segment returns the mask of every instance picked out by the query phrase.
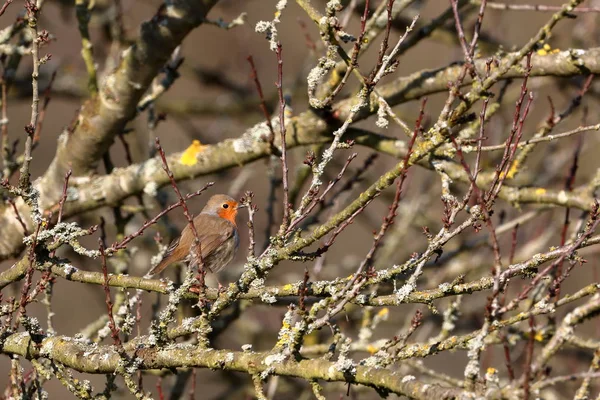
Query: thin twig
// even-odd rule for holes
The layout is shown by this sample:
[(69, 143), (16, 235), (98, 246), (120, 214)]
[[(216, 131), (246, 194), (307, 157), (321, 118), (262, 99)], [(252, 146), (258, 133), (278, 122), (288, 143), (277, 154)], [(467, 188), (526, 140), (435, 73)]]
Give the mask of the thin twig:
[(5, 0), (5, 2), (0, 10), (0, 16), (2, 16), (5, 12), (8, 7), (13, 1), (14, 0)]
[(249, 238), (248, 253), (250, 257), (255, 257), (255, 244), (254, 219), (254, 215), (257, 210), (257, 206), (253, 205), (252, 202), (254, 195), (253, 191), (246, 191), (240, 202), (243, 206), (244, 204), (248, 210), (249, 219), (247, 224), (249, 229)]
[[(104, 277), (104, 281), (103, 286), (105, 294), (105, 301), (107, 309), (107, 313), (109, 318), (109, 326), (111, 331), (111, 335), (113, 340), (113, 344), (119, 348), (122, 348), (122, 343), (119, 336), (119, 329), (116, 324), (114, 319), (113, 310), (113, 304), (111, 298), (109, 284), (108, 285), (109, 280), (107, 264), (107, 256), (106, 256), (104, 239), (100, 237), (99, 242), (99, 250), (101, 255), (102, 267), (102, 272)], [(102, 228), (105, 222), (102, 219), (101, 226)]]
[(286, 102), (283, 93), (283, 70), (282, 47), (281, 43), (277, 43), (276, 52), (278, 65), (278, 69), (276, 87), (278, 91), (279, 99), (279, 124), (281, 141), (280, 145), (281, 149), (282, 183), (283, 197), (282, 201), (283, 213), (282, 223), (279, 232), (280, 236), (284, 233), (289, 225), (290, 221), (290, 213), (289, 194), (288, 171), (286, 139), (285, 113), (286, 107)]
[[(487, 3), (487, 7), (491, 9), (499, 10), (514, 11), (526, 11), (549, 12), (555, 12), (561, 10), (561, 6), (541, 5), (519, 4), (508, 4), (491, 1)], [(569, 12), (580, 13), (593, 13), (600, 12), (600, 7), (577, 7), (579, 8), (574, 8)], [(471, 3), (476, 4), (480, 4), (483, 2), (480, 0), (470, 0)]]
[(251, 77), (253, 80), (259, 96), (260, 103), (260, 107), (265, 117), (265, 121), (269, 129), (270, 135), (268, 138), (268, 142), (270, 143), (270, 147), (273, 148), (274, 146), (275, 132), (271, 120), (271, 116), (266, 104), (265, 98), (262, 89), (258, 76), (255, 64), (252, 56), (248, 56), (247, 60), (250, 65), (251, 69)]
[(38, 5), (34, 4), (31, 0), (26, 0), (25, 4), (28, 18), (28, 25), (30, 28), (33, 39), (32, 42), (32, 57), (33, 61), (32, 82), (32, 109), (30, 123), (25, 128), (27, 135), (22, 167), (20, 171), (19, 186), (22, 189), (28, 189), (30, 185), (30, 168), (33, 139), (38, 118), (39, 96), (39, 92), (38, 81), (40, 64), (39, 53), (39, 45), (42, 39), (38, 33), (37, 21), (37, 17), (39, 10)]

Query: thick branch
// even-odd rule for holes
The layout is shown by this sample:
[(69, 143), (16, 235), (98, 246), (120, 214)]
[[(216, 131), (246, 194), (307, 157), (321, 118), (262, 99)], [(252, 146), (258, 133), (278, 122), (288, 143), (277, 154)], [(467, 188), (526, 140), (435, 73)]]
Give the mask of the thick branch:
[[(252, 373), (260, 373), (267, 370), (272, 374), (277, 375), (330, 381), (347, 382), (368, 386), (417, 399), (458, 399), (463, 389), (447, 388), (422, 382), (415, 379), (400, 379), (395, 371), (358, 366), (353, 367), (352, 371), (344, 371), (333, 362), (322, 359), (306, 359), (298, 361), (290, 360), (277, 362), (278, 357), (270, 357), (270, 353), (254, 352), (235, 352), (223, 350), (203, 349), (196, 346), (178, 345), (167, 349), (151, 348), (129, 349), (128, 356), (135, 357), (141, 370), (153, 369), (191, 367), (219, 369)], [(114, 373), (121, 361), (121, 357), (113, 346), (94, 346), (79, 342), (67, 337), (47, 337), (36, 344), (27, 333), (17, 333), (7, 338), (2, 349), (4, 353), (21, 355), (29, 359), (44, 357), (49, 358), (80, 372), (106, 374)]]
[[(35, 187), (40, 193), (39, 205), (45, 209), (58, 202), (61, 196), (62, 181), (67, 170), (72, 169), (75, 176), (84, 175), (94, 171), (99, 161), (111, 145), (115, 136), (123, 132), (126, 124), (135, 116), (137, 104), (154, 78), (167, 61), (174, 50), (192, 30), (203, 22), (207, 14), (218, 0), (175, 0), (170, 2), (151, 19), (141, 25), (139, 39), (124, 52), (120, 64), (115, 71), (106, 77), (98, 93), (83, 104), (77, 120), (77, 124), (72, 132), (63, 132), (58, 141), (58, 146), (56, 154), (46, 173), (35, 183)], [(0, 260), (18, 251), (22, 235), (13, 223), (13, 216), (0, 215), (0, 224), (3, 228), (3, 238), (0, 238)], [(27, 224), (31, 226), (28, 209), (22, 204), (18, 204), (20, 213), (24, 216)]]
[[(76, 200), (65, 204), (65, 215), (71, 215), (108, 205), (113, 205), (125, 198), (143, 191), (149, 183), (155, 182), (160, 186), (169, 182), (161, 168), (158, 159), (151, 159), (141, 164), (122, 169), (115, 169), (112, 175), (96, 179), (81, 187)], [(178, 154), (169, 159), (176, 180), (190, 179), (248, 163), (266, 157), (271, 153), (268, 144), (260, 139), (263, 133), (260, 127), (254, 126), (237, 139), (224, 141), (208, 148), (198, 156), (198, 163), (192, 166), (186, 166), (178, 162)], [(409, 76), (400, 78), (380, 87), (378, 91), (385, 99), (392, 106), (430, 94), (447, 90), (447, 82), (456, 80), (463, 66), (457, 64), (438, 70), (420, 71)], [(532, 61), (533, 68), (529, 76), (572, 76), (591, 73), (600, 73), (600, 47), (587, 50), (572, 50), (545, 56), (533, 56)], [(309, 110), (290, 120), (287, 127), (288, 133), (287, 144), (288, 148), (331, 141), (331, 133), (335, 128)], [(0, 260), (13, 255), (21, 249), (22, 228), (10, 210), (6, 209), (0, 215), (0, 224), (6, 234), (0, 239)], [(527, 195), (506, 190), (504, 196), (508, 201), (554, 203), (589, 209), (588, 195), (584, 200), (565, 200), (565, 195), (554, 195), (550, 192), (542, 193), (534, 190)], [(348, 139), (356, 138), (357, 142), (397, 156), (399, 142), (382, 141), (382, 137), (353, 132), (354, 137), (347, 135)], [(55, 184), (50, 197), (46, 184), (49, 172), (36, 186), (41, 192), (41, 204), (46, 210), (57, 204), (60, 197), (60, 184)], [(344, 120), (356, 101), (352, 98), (340, 102), (334, 107), (339, 120)], [(366, 118), (377, 112), (377, 101), (372, 101), (370, 106), (362, 109), (355, 121)], [(518, 66), (509, 70), (501, 79), (522, 77), (525, 71)], [(18, 200), (19, 212), (29, 221), (27, 208)], [(455, 173), (451, 177), (459, 180), (464, 173), (460, 168), (454, 168)], [(485, 60), (475, 60), (476, 67), (483, 72)], [(504, 60), (515, 54), (511, 52)], [(464, 85), (469, 84), (466, 78)], [(57, 166), (53, 164), (51, 170)], [(58, 182), (62, 182), (62, 175)]]

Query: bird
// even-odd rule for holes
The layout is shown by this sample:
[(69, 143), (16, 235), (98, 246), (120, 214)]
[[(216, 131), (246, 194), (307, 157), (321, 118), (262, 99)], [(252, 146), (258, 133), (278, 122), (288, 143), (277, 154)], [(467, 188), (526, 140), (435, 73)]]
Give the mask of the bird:
[[(223, 194), (216, 194), (211, 197), (198, 215), (192, 220), (196, 229), (200, 243), (203, 265), (209, 272), (216, 273), (228, 265), (234, 257), (239, 247), (239, 237), (236, 222), (236, 218), (239, 209), (244, 207), (231, 197)], [(150, 276), (161, 273), (167, 267), (174, 263), (183, 261), (196, 265), (200, 264), (200, 260), (194, 258), (191, 248), (195, 240), (195, 236), (190, 224), (186, 224), (180, 235), (171, 242), (161, 261), (149, 272)]]

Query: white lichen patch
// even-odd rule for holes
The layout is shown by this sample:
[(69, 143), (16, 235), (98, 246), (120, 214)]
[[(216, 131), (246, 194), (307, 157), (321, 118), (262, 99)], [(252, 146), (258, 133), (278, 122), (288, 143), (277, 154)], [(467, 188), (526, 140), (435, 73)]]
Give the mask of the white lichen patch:
[(329, 374), (333, 374), (336, 372), (348, 373), (352, 375), (356, 375), (356, 366), (353, 360), (343, 355), (341, 355), (337, 361), (329, 369)]
[[(40, 348), (40, 355), (43, 356), (49, 357), (52, 355), (54, 348), (54, 340), (51, 340), (47, 339), (42, 342), (42, 346)], [(26, 333), (22, 334), (27, 336), (23, 338), (29, 339), (29, 334), (25, 332)]]
[(256, 32), (265, 34), (266, 38), (269, 42), (270, 48), (273, 52), (277, 49), (278, 33), (276, 25), (280, 22), (280, 17), (283, 10), (287, 5), (287, 0), (280, 0), (276, 5), (276, 10), (274, 19), (271, 21), (259, 21), (256, 26), (255, 29)]
[(67, 276), (72, 274), (78, 271), (78, 269), (71, 264), (69, 263), (65, 263), (67, 264), (63, 264), (63, 268)]
[[(247, 153), (255, 151), (255, 145), (266, 142), (271, 135), (271, 131), (266, 121), (263, 121), (246, 130), (238, 139), (233, 140), (232, 145), (234, 152), (239, 153)], [(271, 119), (271, 124), (274, 128), (279, 126), (279, 118), (278, 116)]]
[[(309, 96), (309, 102), (312, 107), (321, 108), (325, 105), (321, 101), (314, 96), (316, 89), (322, 81), (336, 65), (336, 61), (332, 58), (328, 57), (321, 57), (318, 62), (318, 63), (309, 73), (307, 77), (307, 84)], [(336, 53), (330, 52), (334, 55)], [(328, 50), (328, 54), (330, 53)]]
[(251, 282), (250, 287), (254, 289), (259, 289), (265, 286), (265, 280), (262, 278), (257, 278)]
[(360, 362), (360, 364), (370, 368), (377, 369), (383, 368), (382, 367), (380, 358), (375, 356), (371, 356), (364, 359)]
[(365, 304), (368, 302), (368, 298), (365, 294), (361, 294), (355, 297), (355, 302), (358, 304), (364, 305)]
[(266, 357), (263, 361), (264, 365), (271, 366), (275, 364), (279, 364), (284, 362), (285, 360), (285, 355), (281, 353), (275, 353), (277, 354), (272, 354)]
[(189, 318), (185, 318), (182, 322), (181, 325), (183, 329), (188, 330), (192, 329), (193, 325), (195, 321), (195, 318), (191, 317), (187, 317)]
[(377, 111), (377, 115), (376, 126), (382, 129), (386, 129), (389, 125), (387, 108), (386, 107), (385, 101), (383, 98), (379, 98), (379, 106)]
[(333, 14), (338, 11), (341, 11), (343, 7), (340, 1), (341, 0), (331, 0), (327, 2), (326, 6), (326, 10), (328, 14)]
[(442, 283), (437, 287), (444, 293), (446, 293), (452, 290), (452, 286), (450, 283), (444, 282), (446, 283)]
[(148, 347), (153, 347), (157, 345), (158, 341), (157, 337), (152, 333), (150, 333), (147, 338), (146, 343), (150, 346)]
[(399, 303), (403, 302), (416, 288), (416, 285), (412, 282), (409, 281), (400, 288), (396, 290), (396, 296)]
[(154, 197), (156, 197), (158, 188), (158, 184), (154, 181), (150, 181), (144, 186), (143, 191), (143, 192), (149, 196)]
[(268, 292), (265, 292), (261, 294), (260, 298), (263, 302), (268, 304), (272, 304), (277, 302), (277, 298), (272, 294)]

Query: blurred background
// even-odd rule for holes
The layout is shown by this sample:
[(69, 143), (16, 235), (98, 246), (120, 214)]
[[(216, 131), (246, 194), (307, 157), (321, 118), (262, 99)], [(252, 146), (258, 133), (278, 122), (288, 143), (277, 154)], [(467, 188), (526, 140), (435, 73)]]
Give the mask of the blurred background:
[[(180, 47), (184, 59), (178, 80), (157, 102), (151, 114), (144, 112), (128, 125), (130, 132), (125, 135), (134, 164), (149, 158), (155, 136), (159, 137), (167, 154), (184, 150), (196, 139), (207, 145), (241, 135), (247, 128), (264, 119), (246, 58), (253, 56), (269, 108), (276, 110), (276, 58), (262, 34), (253, 31), (257, 21), (273, 19), (276, 0), (236, 1), (223, 0), (210, 12), (209, 19), (231, 21), (246, 11), (247, 23), (229, 30), (206, 24), (193, 31)], [(53, 54), (41, 70), (40, 89), (46, 89), (55, 73), (39, 146), (35, 151), (31, 171), (34, 179), (43, 173), (54, 156), (58, 134), (71, 123), (87, 94), (87, 75), (81, 55), (81, 41), (72, 1), (45, 1), (38, 25), (54, 38), (41, 52)], [(416, 166), (409, 171), (397, 220), (375, 264), (387, 266), (402, 262), (428, 246), (423, 227), (437, 233), (441, 226), (440, 178), (434, 172)], [(350, 275), (371, 247), (373, 231), (378, 229), (394, 194), (392, 187), (370, 205), (342, 235), (326, 256), (313, 263), (283, 262), (269, 275), (267, 285), (301, 281), (307, 268), (313, 280)], [(306, 76), (324, 53), (315, 25), (295, 2), (289, 1), (278, 28), (283, 48), (284, 91), (289, 95), (294, 116), (307, 110)], [(190, 209), (197, 214), (210, 194), (227, 193), (238, 198), (248, 189), (255, 193), (254, 203), (260, 208), (255, 217), (257, 248), (263, 249), (267, 238), (267, 208), (272, 182), (280, 178), (279, 163), (263, 159), (248, 165), (180, 183), (181, 192), (192, 192), (211, 180), (216, 183), (207, 193), (190, 201)], [(123, 30), (119, 45), (114, 43), (114, 21), (119, 12), (112, 0), (96, 0), (89, 28), (100, 78), (114, 67), (115, 55), (139, 34), (140, 23), (153, 17), (162, 2), (149, 0), (121, 0)], [(106, 312), (103, 287), (73, 283), (60, 279), (54, 284), (54, 325), (59, 334), (74, 335)], [(481, 56), (520, 48), (552, 16), (549, 12), (502, 11), (487, 9), (482, 30)], [(454, 257), (448, 254), (486, 235), (485, 228), (479, 235), (472, 230), (449, 243), (440, 262), (429, 266), (418, 287), (428, 289), (463, 273), (468, 281), (488, 274), (494, 257), (486, 242)], [(216, 347), (237, 349), (250, 342), (255, 350), (267, 350), (274, 344), (287, 304), (267, 305), (255, 304), (216, 340)], [(538, 145), (517, 183), (559, 189), (564, 187), (580, 136)], [(402, 56), (396, 73), (386, 81), (422, 70), (440, 68), (463, 59), (451, 18), (441, 29)], [(529, 138), (550, 114), (549, 97), (558, 111), (566, 109), (580, 90), (586, 77), (557, 79), (546, 77), (529, 79), (529, 87), (535, 97), (524, 131)], [(515, 260), (522, 260), (559, 243), (565, 209), (543, 210), (518, 230)], [(179, 208), (132, 242), (129, 274), (142, 276), (150, 267), (150, 258), (158, 252), (154, 237), (158, 230), (166, 244), (187, 222)], [(253, 398), (252, 384), (247, 376), (231, 372), (198, 370), (196, 376), (196, 399)], [(19, 150), (24, 142), (22, 127), (29, 123), (31, 108), (31, 59), (23, 57), (8, 95), (10, 141), (20, 138)], [(600, 27), (598, 14), (586, 13), (560, 23), (547, 42), (553, 49), (598, 47)], [(422, 305), (404, 305), (390, 310), (390, 316), (376, 332), (383, 338), (396, 334), (419, 308), (424, 314), (424, 323), (410, 340), (423, 341), (436, 334), (442, 316)], [(502, 110), (486, 124), (486, 145), (502, 143), (508, 135), (521, 82), (517, 80), (507, 87)], [(401, 17), (389, 40), (394, 44), (415, 13), (421, 14), (419, 24), (426, 24), (449, 7), (449, 1), (416, 1)], [(593, 82), (580, 108), (556, 130), (562, 132), (585, 123), (596, 123), (600, 82)], [(597, 169), (598, 134), (584, 133), (575, 186), (586, 183)], [(484, 314), (481, 306), (490, 293), (478, 293), (465, 298), (455, 334), (480, 328)], [(561, 291), (568, 294), (599, 278), (597, 258), (593, 247), (580, 252), (589, 261), (566, 281)], [(463, 350), (426, 358), (424, 364), (461, 380), (467, 357)], [(398, 161), (381, 153), (354, 188), (339, 199), (344, 205)], [(561, 351), (552, 366), (560, 375), (589, 366), (591, 352)], [(238, 218), (242, 243), (235, 261), (218, 279), (225, 284), (238, 278), (247, 254), (246, 212)], [(336, 176), (347, 156), (356, 151), (358, 156), (349, 169), (355, 172), (372, 153), (372, 149), (356, 146), (349, 150), (340, 150), (325, 174), (328, 180)], [(113, 214), (108, 208), (74, 217), (83, 227), (97, 224), (101, 215), (108, 221), (109, 244), (114, 241)], [(156, 198), (143, 198), (149, 216), (177, 199), (170, 186), (161, 188)], [(498, 201), (495, 211), (495, 222), (508, 221), (537, 208), (525, 205), (518, 207)], [(286, 399), (304, 392), (305, 383), (281, 377), (276, 398)], [(447, 92), (428, 96), (425, 128), (435, 121), (447, 97)], [(494, 366), (505, 376), (501, 346), (486, 349), (481, 367)], [(345, 332), (357, 332), (362, 314), (352, 307), (337, 321)], [(420, 101), (412, 101), (393, 108), (412, 127), (418, 115)], [(63, 255), (80, 269), (100, 271), (100, 263), (63, 250)], [(375, 126), (373, 117), (357, 125), (398, 139), (406, 138), (394, 123), (384, 131)], [(141, 329), (144, 334), (158, 295), (145, 293)], [(291, 181), (302, 164), (307, 148), (292, 149), (289, 160)], [(360, 60), (360, 69), (365, 75), (375, 63), (380, 38)], [(123, 144), (117, 140), (109, 152), (116, 167), (127, 166)], [(23, 11), (23, 2), (14, 2), (2, 17), (3, 27), (12, 23)], [(72, 396), (56, 379), (46, 386), (51, 398), (68, 398)], [(374, 391), (353, 387), (350, 398), (378, 398)], [(347, 31), (358, 35), (360, 12), (350, 13)], [(5, 387), (9, 377), (10, 359), (2, 357), (0, 383)], [(583, 336), (600, 333), (600, 321), (590, 321), (581, 330)], [(521, 372), (523, 343), (512, 348), (515, 369)], [(329, 386), (328, 398), (345, 398), (346, 385)], [(512, 239), (510, 231), (499, 236), (503, 256), (507, 257)], [(492, 168), (500, 154), (485, 153), (482, 166)], [(44, 320), (45, 307), (35, 303), (27, 312)], [(167, 374), (161, 383), (166, 394), (178, 381)], [(464, 16), (465, 32), (471, 33), (476, 11)], [(281, 192), (276, 190), (275, 221), (281, 221)], [(126, 226), (129, 234), (145, 221), (141, 214)], [(353, 76), (340, 98), (351, 95), (358, 86)], [(86, 376), (98, 390), (104, 386), (104, 376)], [(530, 1), (526, 4), (562, 5), (561, 0)], [(148, 375), (143, 384), (152, 391), (157, 378)], [(579, 383), (564, 383), (562, 390), (570, 394)], [(525, 282), (518, 279), (509, 289), (518, 292)], [(166, 276), (177, 281), (177, 268), (169, 268)], [(434, 303), (442, 311), (448, 307), (448, 299)], [(131, 398), (127, 391), (119, 390), (114, 398)], [(0, 271), (10, 267), (15, 260), (0, 262)], [(325, 2), (313, 0), (313, 5), (323, 11)], [(585, 1), (583, 6), (600, 6), (600, 1)], [(96, 237), (82, 243), (95, 248)], [(137, 205), (137, 199), (128, 199), (127, 205)], [(17, 291), (19, 287), (7, 287), (3, 292)], [(466, 188), (457, 184), (456, 191), (461, 194)], [(573, 210), (572, 219), (578, 218), (581, 211)], [(31, 367), (23, 360), (25, 371)]]

